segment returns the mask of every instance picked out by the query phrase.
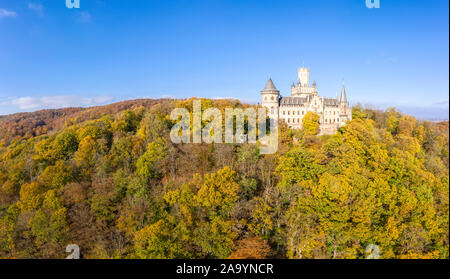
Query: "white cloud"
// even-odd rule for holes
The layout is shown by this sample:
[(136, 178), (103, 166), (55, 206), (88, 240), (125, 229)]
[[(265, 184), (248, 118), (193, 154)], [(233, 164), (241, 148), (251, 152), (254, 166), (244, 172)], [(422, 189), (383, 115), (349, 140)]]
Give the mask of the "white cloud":
[[(165, 95), (161, 95), (157, 98), (170, 99), (176, 99), (176, 97), (172, 95), (164, 94)], [(145, 97), (148, 98), (153, 98), (151, 97)]]
[(30, 3), (32, 2), (28, 3), (28, 8), (36, 12), (39, 16), (43, 16), (44, 14), (43, 15), (44, 10), (43, 5), (39, 3)]
[(83, 107), (99, 105), (105, 104), (114, 100), (111, 96), (85, 97), (73, 95), (67, 96), (54, 96), (32, 97), (22, 97), (11, 100), (10, 104), (17, 107), (21, 110), (26, 110), (49, 109), (55, 108), (76, 107)]
[(0, 18), (7, 17), (11, 17), (13, 18), (17, 16), (17, 13), (13, 11), (9, 11), (4, 9), (0, 9)]
[(40, 105), (36, 99), (29, 97), (23, 97), (21, 98), (15, 99), (11, 101), (11, 104), (18, 106), (21, 109), (33, 109), (39, 107)]
[(222, 100), (222, 99), (226, 100), (233, 99), (238, 99), (234, 97), (213, 97), (210, 99), (217, 100)]

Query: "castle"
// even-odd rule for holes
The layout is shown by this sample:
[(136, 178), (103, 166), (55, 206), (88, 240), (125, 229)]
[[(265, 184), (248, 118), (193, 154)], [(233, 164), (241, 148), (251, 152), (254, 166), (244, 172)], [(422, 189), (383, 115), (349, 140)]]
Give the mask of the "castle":
[(270, 78), (265, 87), (261, 92), (262, 98), (262, 106), (267, 108), (269, 112), (269, 117), (273, 119), (282, 119), (290, 128), (297, 129), (301, 129), (303, 116), (310, 110), (320, 116), (320, 134), (332, 134), (336, 133), (338, 128), (344, 125), (347, 121), (352, 119), (352, 113), (348, 103), (344, 84), (342, 87), (340, 99), (336, 98), (327, 98), (318, 96), (316, 81), (310, 87), (309, 80), (309, 68), (298, 68), (298, 82), (296, 86), (293, 82), (291, 89), (291, 97), (282, 97)]

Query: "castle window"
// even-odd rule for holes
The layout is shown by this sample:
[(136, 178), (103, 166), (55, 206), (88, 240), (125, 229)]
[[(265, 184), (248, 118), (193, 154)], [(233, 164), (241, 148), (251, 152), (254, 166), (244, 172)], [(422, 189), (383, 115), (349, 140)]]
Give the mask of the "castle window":
[(302, 111), (302, 115), (304, 115), (304, 113), (306, 112)]
[(274, 114), (274, 109), (275, 108), (271, 107), (271, 114)]
[(290, 115), (290, 111), (288, 111), (288, 115)]
[(274, 99), (273, 95), (271, 98), (272, 102)]
[(290, 123), (290, 118), (288, 118), (288, 123)]
[(283, 115), (285, 115), (285, 111), (283, 111)]

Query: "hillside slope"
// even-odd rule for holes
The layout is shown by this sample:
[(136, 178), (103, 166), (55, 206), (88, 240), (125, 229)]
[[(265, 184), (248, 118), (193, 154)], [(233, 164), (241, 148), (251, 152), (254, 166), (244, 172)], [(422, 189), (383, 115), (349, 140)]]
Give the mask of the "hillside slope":
[[(372, 243), (379, 246), (382, 258), (449, 258), (449, 147), (448, 122), (438, 124), (420, 121), (391, 109), (385, 112), (353, 107), (353, 119), (334, 136), (316, 136), (314, 119), (304, 123), (306, 130), (291, 131), (284, 125), (280, 126), (279, 151), (273, 155), (261, 155), (256, 144), (172, 144), (168, 133), (175, 123), (168, 118), (173, 108), (182, 107), (192, 110), (192, 100), (165, 100), (134, 100), (95, 108), (74, 108), (10, 115), (0, 119), (0, 258), (65, 258), (65, 246), (72, 243), (79, 245), (84, 258), (365, 258), (365, 247)], [(222, 111), (227, 107), (248, 107), (235, 100), (202, 100), (203, 108), (216, 107)]]
[(139, 107), (149, 108), (156, 104), (169, 101), (165, 99), (138, 99), (114, 103), (109, 105), (84, 108), (72, 108), (52, 109), (42, 110), (34, 112), (12, 114), (0, 117), (0, 142), (9, 141), (13, 139), (24, 138), (28, 138), (45, 134), (52, 131), (57, 131), (63, 128), (66, 124), (68, 125), (85, 121), (92, 119), (96, 119), (106, 114), (114, 114), (129, 109), (135, 109)]

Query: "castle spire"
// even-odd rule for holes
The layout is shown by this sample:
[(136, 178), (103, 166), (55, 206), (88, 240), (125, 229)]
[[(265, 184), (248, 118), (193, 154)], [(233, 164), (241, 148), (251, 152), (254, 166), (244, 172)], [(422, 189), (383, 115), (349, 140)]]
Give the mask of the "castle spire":
[(343, 103), (347, 103), (347, 99), (346, 94), (344, 83), (343, 82), (341, 93), (340, 102)]

